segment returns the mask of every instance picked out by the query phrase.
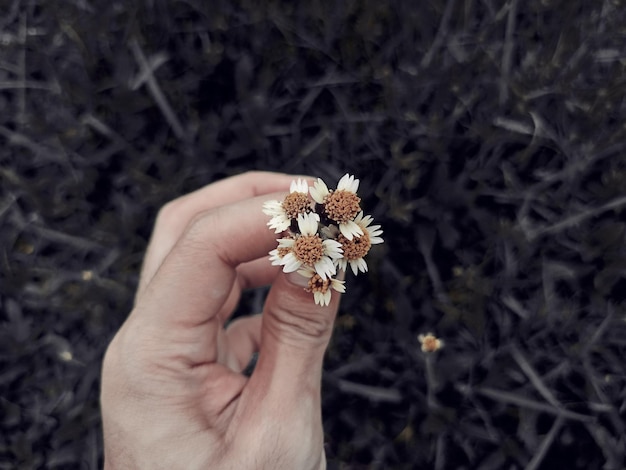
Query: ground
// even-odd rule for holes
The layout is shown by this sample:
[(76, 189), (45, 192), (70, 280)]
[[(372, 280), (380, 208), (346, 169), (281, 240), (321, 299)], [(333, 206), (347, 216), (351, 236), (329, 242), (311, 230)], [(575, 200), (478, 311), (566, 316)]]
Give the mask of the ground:
[[(0, 10), (0, 468), (98, 468), (103, 460), (98, 398), (100, 365), (107, 344), (130, 310), (141, 261), (157, 210), (167, 201), (223, 177), (255, 169), (315, 174), (332, 184), (347, 171), (361, 179), (362, 205), (383, 225), (385, 244), (371, 250), (369, 275), (350, 278), (323, 371), (323, 412), (330, 469), (513, 468), (622, 469), (626, 452), (626, 262), (624, 213), (626, 204), (626, 54), (626, 10), (621, 0), (497, 0), (292, 2), (139, 0), (134, 2), (90, 0), (4, 0)], [(418, 334), (435, 333), (445, 344), (437, 353), (422, 352)], [(246, 294), (238, 313), (259, 310), (265, 290)]]

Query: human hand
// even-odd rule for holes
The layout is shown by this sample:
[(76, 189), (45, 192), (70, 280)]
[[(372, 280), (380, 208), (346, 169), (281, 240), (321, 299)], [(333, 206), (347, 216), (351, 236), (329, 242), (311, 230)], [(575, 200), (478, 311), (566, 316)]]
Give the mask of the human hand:
[[(295, 272), (287, 276), (268, 262), (267, 252), (276, 246), (276, 235), (266, 228), (267, 218), (260, 209), (268, 198), (280, 199), (294, 177), (284, 174), (250, 172), (218, 182), (168, 203), (159, 214), (143, 266), (134, 309), (109, 346), (103, 364), (101, 399), (106, 469), (325, 469), (320, 390), (323, 355), (330, 339), (340, 296), (333, 296), (329, 306), (318, 306), (303, 288), (307, 280)], [(238, 319), (225, 330), (224, 325), (238, 302), (242, 289), (273, 284), (261, 315)], [(248, 378), (240, 373), (256, 350), (260, 355), (253, 374)]]

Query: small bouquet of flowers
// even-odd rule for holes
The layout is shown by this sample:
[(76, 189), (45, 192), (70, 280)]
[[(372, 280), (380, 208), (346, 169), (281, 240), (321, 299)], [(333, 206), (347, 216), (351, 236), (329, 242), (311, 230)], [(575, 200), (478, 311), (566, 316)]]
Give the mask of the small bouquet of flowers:
[(364, 214), (360, 206), (361, 199), (356, 195), (360, 181), (347, 173), (339, 181), (335, 190), (330, 190), (320, 177), (310, 188), (305, 180), (299, 179), (291, 183), (290, 192), (282, 202), (277, 200), (267, 201), (263, 207), (263, 212), (272, 218), (267, 225), (277, 233), (283, 233), (283, 238), (278, 239), (278, 247), (269, 253), (272, 264), (282, 266), (285, 273), (296, 272), (309, 280), (306, 290), (313, 293), (315, 303), (323, 306), (329, 304), (331, 297), (331, 289), (341, 293), (345, 292), (345, 282), (336, 278), (339, 271), (346, 271), (348, 264), (355, 275), (368, 270), (367, 264), (364, 259), (372, 245), (383, 243), (381, 225), (372, 225), (373, 217)]

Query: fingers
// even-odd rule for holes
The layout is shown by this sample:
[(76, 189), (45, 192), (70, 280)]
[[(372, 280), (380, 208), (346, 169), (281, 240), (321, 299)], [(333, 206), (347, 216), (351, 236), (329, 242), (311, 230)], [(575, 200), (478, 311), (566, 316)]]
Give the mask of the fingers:
[(242, 290), (268, 285), (272, 283), (280, 271), (279, 266), (272, 266), (268, 260), (267, 253), (263, 257), (253, 261), (245, 263), (237, 267), (237, 277), (233, 287), (229, 296), (218, 314), (223, 324), (228, 319), (235, 309), (240, 299)]
[[(190, 362), (211, 362), (217, 360), (217, 350), (218, 336), (223, 324), (219, 314), (230, 297), (237, 278), (237, 268), (240, 264), (250, 262), (250, 271), (255, 272), (246, 282), (250, 282), (270, 276), (271, 270), (261, 269), (258, 259), (267, 256), (267, 252), (276, 244), (276, 235), (266, 228), (267, 217), (262, 213), (262, 204), (269, 197), (261, 196), (210, 210), (197, 217), (165, 258), (150, 282), (146, 285), (144, 295), (140, 298), (131, 316), (142, 319), (142, 324), (148, 324), (150, 329), (171, 340), (172, 344), (178, 343), (188, 345), (189, 351), (182, 355)], [(277, 199), (281, 194), (273, 194)]]
[(276, 403), (295, 404), (305, 396), (317, 399), (320, 393), (321, 372), (324, 353), (331, 337), (340, 297), (337, 293), (332, 296), (330, 305), (322, 307), (314, 303), (312, 294), (303, 289), (307, 279), (297, 274), (293, 273), (289, 275), (280, 274), (276, 279), (268, 296), (264, 309), (259, 360), (251, 380), (251, 385), (267, 391), (266, 398)]
[(150, 241), (142, 269), (139, 286), (136, 297), (139, 298), (163, 261), (195, 216), (208, 210), (257, 196), (288, 189), (293, 176), (284, 174), (264, 172), (249, 172), (219, 181), (172, 201), (162, 208), (157, 218), (154, 231)]
[(226, 333), (227, 338), (231, 347), (231, 354), (228, 365), (234, 371), (241, 372), (249, 363), (253, 353), (258, 352), (260, 348), (261, 329), (262, 319), (261, 314), (238, 319), (228, 326)]

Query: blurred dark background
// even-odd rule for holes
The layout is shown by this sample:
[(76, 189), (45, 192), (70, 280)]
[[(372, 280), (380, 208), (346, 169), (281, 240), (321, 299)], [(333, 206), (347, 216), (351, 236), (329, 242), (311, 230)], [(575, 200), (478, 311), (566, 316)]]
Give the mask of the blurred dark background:
[[(98, 399), (100, 364), (106, 345), (129, 312), (143, 254), (158, 208), (169, 200), (221, 178), (256, 168), (322, 176), (331, 185), (347, 171), (360, 177), (363, 206), (384, 226), (386, 243), (369, 254), (370, 275), (350, 279), (325, 365), (323, 406), (329, 467), (345, 469), (555, 469), (624, 469), (626, 401), (626, 263), (624, 209), (626, 205), (626, 10), (622, 0), (560, 0), (330, 1), (0, 0), (0, 469), (96, 469), (102, 464), (102, 449)], [(444, 340), (445, 348), (431, 355), (422, 354), (416, 335), (431, 331)], [(246, 295), (240, 311), (255, 311), (264, 291)]]

